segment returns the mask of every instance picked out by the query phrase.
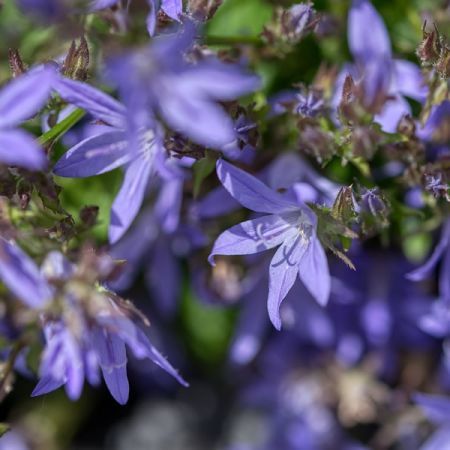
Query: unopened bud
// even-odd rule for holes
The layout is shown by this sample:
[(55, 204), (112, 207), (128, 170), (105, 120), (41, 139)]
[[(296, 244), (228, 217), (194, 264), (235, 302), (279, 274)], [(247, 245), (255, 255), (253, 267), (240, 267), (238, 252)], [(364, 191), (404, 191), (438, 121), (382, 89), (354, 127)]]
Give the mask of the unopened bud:
[(17, 49), (9, 49), (8, 52), (9, 67), (13, 77), (14, 78), (21, 75), (25, 73), (27, 69), (26, 68), (25, 64), (24, 64), (19, 52)]
[(340, 190), (336, 198), (332, 208), (331, 214), (335, 219), (340, 221), (346, 224), (352, 220), (355, 216), (355, 212), (353, 194), (352, 186), (343, 186)]
[(423, 29), (423, 39), (416, 51), (418, 57), (424, 66), (429, 66), (434, 64), (438, 59), (440, 55), (441, 51), (441, 44), (439, 34), (437, 29), (435, 29), (429, 33), (425, 31), (426, 23), (425, 21)]
[(74, 40), (72, 42), (66, 57), (62, 66), (62, 71), (64, 75), (70, 78), (77, 80), (84, 81), (87, 79), (89, 62), (90, 58), (88, 43), (83, 35), (80, 39), (80, 44), (77, 46)]
[(409, 115), (406, 115), (402, 117), (397, 126), (397, 129), (398, 133), (402, 134), (410, 138), (414, 138), (416, 130), (416, 126), (413, 118)]

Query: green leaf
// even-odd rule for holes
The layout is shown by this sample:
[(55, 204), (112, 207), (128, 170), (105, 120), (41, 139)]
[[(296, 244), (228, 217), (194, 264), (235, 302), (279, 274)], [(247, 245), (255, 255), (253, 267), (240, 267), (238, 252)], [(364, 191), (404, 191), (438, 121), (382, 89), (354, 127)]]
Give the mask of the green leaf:
[(265, 0), (226, 0), (219, 9), (214, 17), (208, 24), (207, 33), (208, 36), (221, 36), (232, 37), (241, 36), (258, 36), (263, 30), (264, 25), (270, 20), (272, 16), (273, 9)]

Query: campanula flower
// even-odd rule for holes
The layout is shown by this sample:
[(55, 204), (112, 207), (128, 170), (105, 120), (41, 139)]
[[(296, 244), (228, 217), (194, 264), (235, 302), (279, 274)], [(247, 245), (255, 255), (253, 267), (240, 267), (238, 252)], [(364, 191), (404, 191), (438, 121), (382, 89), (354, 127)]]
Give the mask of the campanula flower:
[(326, 254), (317, 236), (317, 217), (300, 199), (296, 200), (286, 198), (274, 191), (252, 176), (220, 159), (217, 163), (217, 174), (225, 189), (239, 202), (247, 208), (266, 215), (244, 222), (225, 231), (217, 238), (209, 258), (210, 263), (214, 265), (214, 256), (219, 255), (247, 255), (278, 247), (269, 267), (269, 283), (268, 306), (269, 317), (277, 329), (281, 328), (280, 307), (281, 303), (293, 285), (298, 275), (300, 279), (319, 304), (323, 305), (327, 303), (330, 292), (330, 278)]
[[(137, 359), (149, 359), (176, 378), (181, 384), (186, 385), (184, 381), (162, 355), (157, 351), (141, 328), (129, 316), (129, 311), (125, 309), (112, 293), (104, 289), (89, 285), (81, 286), (83, 277), (82, 272), (68, 262), (61, 253), (53, 252), (47, 256), (40, 271), (30, 258), (16, 245), (0, 237), (0, 278), (14, 295), (28, 306), (41, 312), (41, 319), (46, 341), (39, 370), (40, 380), (33, 392), (33, 396), (48, 393), (64, 385), (68, 395), (73, 401), (80, 397), (85, 377), (91, 385), (98, 385), (100, 381), (99, 373), (100, 369), (110, 393), (119, 403), (124, 404), (128, 401), (129, 388), (126, 370), (127, 361), (126, 346)], [(51, 302), (59, 302), (56, 312), (51, 312)], [(103, 268), (108, 265), (108, 261), (99, 261), (99, 266)]]
[(367, 105), (384, 104), (380, 112), (375, 116), (375, 120), (379, 123), (385, 132), (394, 132), (400, 119), (404, 116), (411, 113), (411, 109), (404, 96), (412, 98), (418, 101), (424, 101), (427, 91), (424, 85), (420, 69), (410, 61), (393, 59), (390, 39), (383, 20), (369, 0), (353, 0), (348, 17), (348, 40), (350, 51), (355, 61), (355, 65), (348, 65), (340, 75), (337, 90), (340, 97), (345, 76), (350, 73), (355, 80), (363, 83)]
[(143, 128), (139, 130), (137, 137), (130, 137), (126, 124), (127, 110), (123, 105), (111, 97), (92, 87), (87, 84), (65, 78), (60, 78), (55, 88), (64, 100), (85, 110), (110, 127), (109, 131), (101, 126), (101, 133), (84, 139), (64, 154), (56, 164), (53, 170), (56, 175), (67, 177), (87, 177), (101, 174), (123, 166), (125, 167), (125, 175), (121, 188), (112, 205), (109, 233), (109, 238), (111, 243), (118, 241), (130, 226), (139, 211), (145, 196), (150, 180), (156, 172), (163, 167), (166, 156), (162, 141), (163, 137), (159, 128)]
[(171, 35), (166, 35), (154, 40), (148, 47), (119, 57), (109, 65), (108, 78), (119, 87), (120, 96), (130, 112), (127, 118), (130, 130), (135, 130), (142, 126), (143, 121), (162, 119), (170, 128), (198, 144), (220, 150), (236, 141), (238, 137), (232, 120), (218, 103), (222, 101), (232, 101), (257, 89), (259, 85), (259, 78), (244, 71), (238, 65), (225, 63), (211, 56), (194, 63), (187, 60), (186, 52), (193, 46), (196, 30), (192, 23), (186, 22), (181, 32)]

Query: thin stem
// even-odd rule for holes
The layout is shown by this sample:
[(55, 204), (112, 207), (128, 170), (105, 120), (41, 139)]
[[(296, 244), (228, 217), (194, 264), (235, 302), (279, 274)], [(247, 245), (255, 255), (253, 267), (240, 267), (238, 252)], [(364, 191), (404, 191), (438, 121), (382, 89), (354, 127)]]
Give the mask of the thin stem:
[(86, 113), (81, 109), (75, 109), (72, 113), (41, 136), (38, 140), (41, 145), (45, 145), (61, 137), (83, 118)]

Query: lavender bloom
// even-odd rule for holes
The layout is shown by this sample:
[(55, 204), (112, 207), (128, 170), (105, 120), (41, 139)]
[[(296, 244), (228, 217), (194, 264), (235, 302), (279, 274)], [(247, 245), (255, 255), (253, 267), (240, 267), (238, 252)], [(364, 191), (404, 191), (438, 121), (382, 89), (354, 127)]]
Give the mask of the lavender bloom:
[(150, 180), (156, 172), (164, 170), (165, 153), (159, 128), (144, 127), (139, 130), (137, 137), (130, 137), (126, 124), (127, 111), (124, 106), (111, 97), (94, 88), (83, 83), (67, 79), (61, 77), (56, 86), (56, 90), (66, 101), (84, 109), (103, 122), (110, 125), (110, 131), (105, 132), (103, 126), (101, 134), (92, 136), (82, 141), (66, 152), (56, 164), (53, 170), (56, 175), (67, 177), (88, 177), (104, 173), (125, 165), (125, 177), (120, 190), (112, 206), (109, 237), (111, 243), (117, 242), (127, 230), (140, 210)]
[(245, 73), (236, 65), (224, 63), (213, 57), (203, 59), (194, 64), (186, 61), (185, 54), (193, 43), (195, 32), (194, 24), (187, 22), (179, 34), (158, 38), (148, 48), (120, 57), (110, 65), (109, 75), (111, 80), (118, 85), (121, 96), (129, 111), (128, 124), (131, 131), (142, 126), (142, 121), (149, 117), (154, 120), (159, 116), (172, 128), (198, 144), (221, 150), (236, 142), (237, 135), (233, 122), (217, 103), (221, 101), (230, 101), (255, 90), (259, 85), (258, 77)]
[[(58, 252), (49, 253), (40, 273), (32, 260), (15, 245), (0, 238), (0, 277), (10, 290), (29, 306), (39, 310), (50, 300), (63, 299), (60, 316), (43, 313), (41, 317), (46, 340), (46, 346), (43, 353), (39, 371), (41, 379), (33, 391), (32, 396), (48, 393), (64, 385), (68, 396), (73, 400), (78, 399), (81, 393), (85, 377), (91, 385), (98, 385), (100, 380), (98, 372), (100, 368), (105, 381), (113, 397), (121, 404), (127, 403), (129, 390), (126, 368), (126, 345), (131, 350), (136, 358), (151, 360), (178, 380), (181, 384), (186, 385), (184, 381), (167, 361), (153, 346), (142, 330), (127, 316), (125, 311), (112, 298), (107, 291), (95, 291), (87, 296), (85, 289), (78, 293), (79, 280), (72, 284), (70, 282), (72, 276), (76, 276), (76, 269)], [(56, 280), (64, 286), (61, 291), (51, 283)]]
[[(147, 30), (152, 37), (155, 33), (157, 21), (157, 14), (160, 9), (169, 17), (174, 20), (179, 22), (181, 18), (183, 5), (181, 0), (147, 0), (150, 8), (150, 11), (147, 17)], [(117, 4), (120, 0), (92, 0), (91, 10), (99, 10), (107, 8)]]
[(424, 101), (426, 94), (426, 89), (424, 85), (420, 69), (412, 63), (404, 60), (393, 59), (391, 45), (388, 33), (382, 19), (369, 0), (353, 0), (348, 19), (348, 39), (350, 50), (355, 60), (356, 64), (347, 67), (340, 75), (337, 90), (340, 99), (344, 77), (349, 73), (353, 75), (355, 79), (363, 83), (366, 95), (366, 101), (369, 105), (377, 103), (386, 96), (392, 97), (386, 103), (380, 113), (375, 116), (375, 121), (379, 123), (385, 132), (394, 132), (400, 119), (404, 116), (412, 112), (404, 96), (410, 97), (419, 101)]
[(279, 311), (281, 303), (293, 285), (298, 274), (301, 280), (316, 300), (322, 305), (326, 304), (330, 291), (330, 276), (325, 252), (316, 234), (317, 222), (316, 215), (300, 200), (287, 199), (272, 190), (255, 178), (220, 159), (217, 164), (217, 172), (220, 180), (229, 193), (244, 206), (254, 211), (269, 214), (237, 225), (222, 233), (217, 239), (209, 258), (210, 263), (214, 265), (214, 255), (241, 255), (258, 253), (279, 246), (271, 262), (269, 270), (269, 284), (268, 307), (269, 317), (276, 328), (281, 329), (281, 320)]
[(17, 127), (20, 123), (29, 119), (39, 111), (45, 104), (50, 94), (54, 77), (54, 71), (50, 68), (37, 68), (13, 80), (0, 91), (0, 162), (12, 166), (17, 166), (32, 170), (44, 170), (48, 162), (45, 154), (36, 141), (31, 135)]
[(440, 296), (444, 299), (450, 299), (450, 275), (449, 277), (450, 269), (450, 220), (447, 220), (444, 224), (441, 237), (432, 254), (430, 257), (422, 266), (407, 274), (407, 278), (414, 281), (420, 281), (430, 276), (440, 260), (442, 260), (442, 265), (440, 269), (439, 284), (439, 288)]
[(422, 446), (419, 450), (445, 450), (449, 448), (450, 436), (450, 399), (442, 396), (419, 393), (416, 393), (413, 397), (413, 399), (422, 410), (430, 421), (437, 425), (439, 427), (426, 442)]
[[(258, 175), (258, 178), (265, 183), (272, 189), (279, 192), (284, 196), (289, 197), (295, 200), (296, 196), (293, 186), (295, 185), (296, 191), (301, 191), (302, 198), (304, 202), (321, 202), (331, 205), (337, 195), (339, 190), (339, 186), (326, 178), (318, 174), (308, 163), (295, 153), (291, 152), (287, 152), (282, 154)], [(213, 218), (236, 210), (240, 208), (240, 204), (221, 186), (211, 191), (200, 200), (196, 206), (197, 214), (203, 219)]]

